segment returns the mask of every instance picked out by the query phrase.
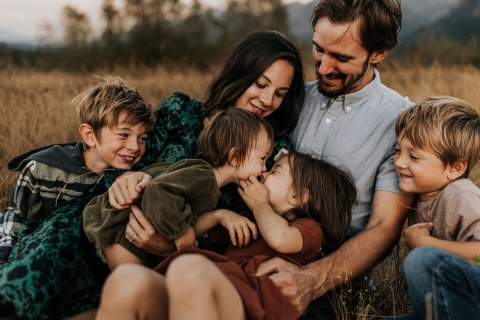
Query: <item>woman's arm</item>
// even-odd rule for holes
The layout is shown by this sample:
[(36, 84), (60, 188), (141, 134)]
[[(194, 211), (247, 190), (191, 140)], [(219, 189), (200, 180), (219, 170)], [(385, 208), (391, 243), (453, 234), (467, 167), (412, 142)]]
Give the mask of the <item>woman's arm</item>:
[(280, 253), (291, 254), (300, 252), (303, 247), (303, 238), (300, 231), (295, 226), (291, 226), (287, 220), (276, 213), (269, 204), (269, 197), (268, 190), (253, 176), (249, 180), (240, 182), (239, 193), (249, 208), (252, 210), (260, 232), (267, 243), (271, 248)]
[(138, 206), (132, 205), (131, 208), (132, 211), (129, 216), (129, 221), (126, 227), (125, 235), (127, 239), (131, 239), (137, 236), (132, 243), (140, 249), (159, 256), (167, 256), (176, 251), (176, 247), (174, 242), (166, 238), (166, 236), (158, 232), (146, 218), (141, 210)]

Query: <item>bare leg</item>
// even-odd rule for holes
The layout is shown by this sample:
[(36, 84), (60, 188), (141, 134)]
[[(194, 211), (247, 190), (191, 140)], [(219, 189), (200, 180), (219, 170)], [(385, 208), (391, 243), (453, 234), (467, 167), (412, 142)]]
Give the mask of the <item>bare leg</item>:
[(70, 320), (94, 320), (97, 312), (97, 309), (95, 308), (91, 308), (93, 309), (88, 309), (69, 318), (67, 319)]
[(235, 320), (245, 319), (245, 315), (242, 301), (240, 296), (235, 288), (225, 275), (217, 268), (215, 264), (203, 256), (199, 255), (190, 254), (181, 256), (172, 261), (166, 273), (166, 283), (169, 296), (170, 306), (170, 320), (183, 319), (228, 319)]
[(168, 297), (165, 285), (165, 278), (160, 274), (143, 266), (134, 264), (124, 264), (117, 267), (107, 279), (103, 288), (101, 301), (97, 314), (97, 319), (168, 319)]
[(112, 244), (106, 248), (102, 249), (104, 255), (107, 261), (109, 267), (112, 272), (120, 265), (126, 263), (133, 263), (142, 265), (142, 262), (133, 254), (120, 244)]

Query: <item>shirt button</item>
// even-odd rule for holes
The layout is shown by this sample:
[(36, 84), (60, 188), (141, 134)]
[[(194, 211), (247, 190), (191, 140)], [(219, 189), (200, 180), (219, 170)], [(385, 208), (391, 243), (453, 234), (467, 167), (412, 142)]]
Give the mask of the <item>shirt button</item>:
[(326, 121), (326, 123), (330, 123), (331, 121), (331, 119), (327, 118)]
[(352, 108), (348, 107), (346, 109), (347, 111), (351, 111), (349, 110)]

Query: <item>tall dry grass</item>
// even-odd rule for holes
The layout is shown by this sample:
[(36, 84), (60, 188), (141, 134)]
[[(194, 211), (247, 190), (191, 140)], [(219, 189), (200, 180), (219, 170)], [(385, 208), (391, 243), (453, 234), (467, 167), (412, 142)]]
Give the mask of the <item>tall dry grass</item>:
[[(103, 72), (92, 74), (76, 74), (56, 72), (37, 72), (26, 70), (1, 70), (0, 78), (0, 211), (7, 205), (9, 195), (19, 174), (6, 171), (6, 165), (9, 159), (30, 149), (53, 143), (75, 141), (79, 139), (78, 130), (79, 121), (70, 101), (84, 88), (98, 82), (97, 76), (106, 76)], [(480, 112), (480, 91), (477, 86), (480, 81), (480, 70), (472, 67), (464, 66), (453, 67), (436, 65), (430, 67), (410, 66), (392, 63), (379, 66), (382, 82), (413, 101), (418, 101), (421, 95), (452, 95), (468, 101)], [(353, 299), (359, 303), (356, 307), (347, 306), (352, 297), (347, 285), (344, 289), (343, 310), (345, 320), (350, 316), (357, 319), (376, 319), (406, 311), (409, 307), (409, 300), (400, 266), (407, 251), (401, 241), (388, 258), (373, 270), (373, 278), (375, 285), (373, 289), (367, 292), (361, 292)], [(117, 70), (109, 75), (120, 76), (137, 89), (155, 105), (159, 105), (175, 91), (181, 91), (203, 101), (208, 84), (217, 71), (201, 72), (190, 70), (158, 68), (154, 70)], [(480, 167), (476, 166), (470, 176), (473, 182), (480, 186)], [(309, 64), (306, 69), (306, 80), (314, 80), (314, 69)]]

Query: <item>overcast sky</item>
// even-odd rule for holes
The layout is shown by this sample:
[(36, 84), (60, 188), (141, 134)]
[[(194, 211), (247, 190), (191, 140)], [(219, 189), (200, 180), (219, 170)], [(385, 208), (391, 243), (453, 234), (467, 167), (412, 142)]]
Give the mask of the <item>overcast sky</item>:
[[(48, 23), (55, 27), (60, 24), (61, 10), (66, 4), (70, 4), (82, 12), (86, 13), (90, 20), (92, 27), (99, 28), (101, 0), (0, 0), (0, 30), (7, 31), (30, 38), (36, 38), (43, 33), (42, 25)], [(225, 1), (219, 0), (202, 0), (203, 3), (213, 6), (219, 6)], [(293, 2), (298, 2), (307, 3), (312, 0), (282, 0), (286, 4)], [(59, 32), (59, 30), (54, 31)]]

